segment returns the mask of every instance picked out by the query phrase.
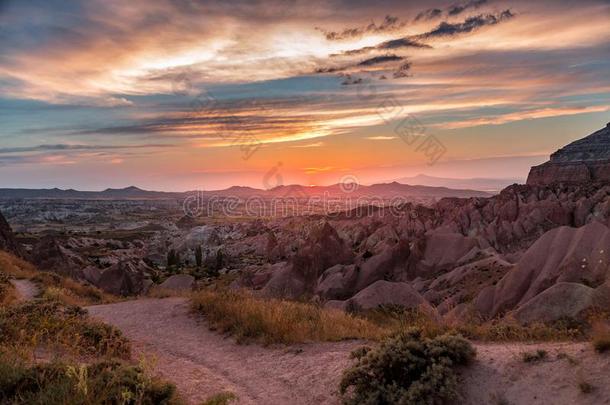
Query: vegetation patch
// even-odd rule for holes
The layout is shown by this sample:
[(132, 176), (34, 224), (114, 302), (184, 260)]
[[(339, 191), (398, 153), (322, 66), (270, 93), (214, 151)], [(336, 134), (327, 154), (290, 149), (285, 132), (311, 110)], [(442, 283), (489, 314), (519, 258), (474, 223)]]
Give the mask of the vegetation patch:
[(28, 365), (21, 359), (8, 353), (1, 353), (0, 360), (0, 403), (16, 405), (24, 404), (59, 404), (66, 405), (129, 404), (148, 405), (165, 404), (169, 405), (181, 403), (177, 397), (175, 386), (148, 376), (143, 367), (116, 360), (99, 361), (89, 365), (58, 362), (34, 365)]
[(60, 301), (65, 304), (70, 305), (79, 305), (83, 306), (113, 302), (117, 301), (117, 298), (100, 290), (93, 286), (81, 283), (67, 277), (63, 277), (55, 273), (38, 271), (32, 264), (27, 262), (8, 253), (0, 251), (0, 270), (7, 275), (19, 279), (28, 279), (35, 283), (40, 287), (42, 296)]
[(345, 405), (368, 404), (435, 404), (456, 400), (458, 384), (455, 366), (469, 364), (477, 354), (471, 344), (460, 336), (446, 334), (431, 339), (423, 337), (420, 330), (413, 329), (398, 334), (382, 342), (380, 346), (374, 349), (366, 348), (355, 351), (352, 356), (356, 359), (356, 364), (345, 371), (340, 384), (340, 391)]
[(232, 402), (237, 400), (237, 396), (234, 394), (230, 392), (224, 392), (215, 395), (209, 398), (201, 404), (204, 405), (227, 405), (231, 403)]
[(16, 301), (17, 297), (16, 292), (13, 286), (10, 282), (9, 276), (5, 272), (0, 271), (0, 305), (8, 305)]
[(610, 350), (610, 327), (607, 325), (600, 322), (594, 325), (592, 336), (592, 343), (595, 350), (599, 353), (604, 353)]
[(0, 308), (0, 346), (26, 347), (31, 348), (42, 346), (59, 349), (80, 355), (90, 355), (128, 358), (130, 353), (130, 346), (128, 340), (122, 335), (120, 331), (106, 324), (88, 319), (85, 311), (78, 307), (65, 305), (57, 301), (49, 300), (37, 300), (13, 306)]
[(532, 363), (539, 362), (545, 359), (546, 358), (548, 353), (544, 350), (538, 350), (534, 352), (526, 352), (522, 353), (522, 358), (524, 362), (528, 363)]
[(192, 301), (193, 310), (205, 316), (211, 327), (225, 333), (235, 336), (238, 342), (256, 341), (265, 344), (281, 343), (286, 344), (316, 341), (337, 341), (349, 339), (366, 339), (377, 340), (386, 335), (384, 329), (365, 319), (336, 310), (325, 309), (318, 305), (277, 299), (263, 299), (246, 292), (205, 290), (194, 294)]
[(383, 306), (377, 309), (364, 312), (361, 316), (387, 330), (389, 334), (409, 328), (418, 328), (425, 337), (433, 337), (448, 333), (461, 335), (471, 340), (495, 342), (548, 341), (562, 341), (585, 340), (591, 328), (589, 322), (564, 319), (551, 323), (534, 323), (527, 325), (523, 325), (514, 320), (509, 318), (487, 321), (483, 321), (474, 317), (469, 320), (457, 322), (449, 322), (435, 319), (428, 314), (416, 309), (406, 309), (394, 306)]

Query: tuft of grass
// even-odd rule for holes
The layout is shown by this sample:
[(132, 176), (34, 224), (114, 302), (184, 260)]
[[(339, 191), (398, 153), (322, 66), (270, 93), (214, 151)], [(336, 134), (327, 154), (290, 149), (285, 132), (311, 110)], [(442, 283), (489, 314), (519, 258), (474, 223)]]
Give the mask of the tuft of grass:
[(610, 350), (610, 328), (608, 325), (598, 322), (593, 326), (592, 337), (592, 343), (595, 350), (599, 353), (604, 353)]
[(589, 383), (585, 381), (581, 381), (578, 385), (579, 389), (581, 392), (581, 393), (586, 394), (592, 393), (595, 389), (595, 387)]
[(476, 352), (469, 342), (460, 336), (452, 335), (441, 335), (432, 339), (423, 337), (421, 331), (414, 329), (396, 335), (382, 342), (380, 346), (374, 349), (361, 350), (354, 354), (357, 360), (356, 364), (344, 372), (339, 388), (345, 405), (368, 404), (436, 404), (454, 402), (458, 399), (458, 380), (455, 367), (468, 364), (476, 357)]
[(204, 290), (193, 295), (192, 306), (194, 311), (205, 316), (211, 327), (220, 331), (235, 336), (238, 342), (256, 341), (265, 344), (281, 343), (286, 344), (316, 341), (337, 341), (349, 339), (365, 339), (378, 340), (387, 334), (385, 330), (369, 321), (338, 310), (325, 309), (317, 305), (276, 299), (263, 299), (246, 292), (220, 291)]
[(0, 305), (4, 306), (9, 305), (17, 301), (18, 297), (16, 291), (14, 287), (11, 283), (8, 275), (1, 271), (0, 272)]
[(548, 353), (544, 350), (543, 350), (538, 349), (540, 350), (538, 350), (534, 352), (526, 352), (522, 353), (522, 360), (527, 363), (532, 363), (541, 361), (547, 358)]
[(237, 400), (237, 396), (234, 394), (230, 392), (225, 392), (214, 395), (203, 402), (201, 405), (227, 405), (232, 402)]
[(97, 361), (89, 365), (64, 363), (59, 361), (29, 366), (21, 359), (8, 353), (3, 353), (0, 357), (0, 403), (17, 405), (38, 404), (100, 405), (105, 404), (158, 404), (177, 405), (181, 403), (176, 394), (175, 386), (149, 376), (142, 367), (115, 360)]
[(106, 324), (88, 319), (84, 310), (79, 307), (67, 306), (59, 302), (50, 300), (37, 300), (8, 307), (0, 308), (0, 346), (9, 347), (20, 347), (31, 348), (44, 347), (56, 349), (78, 355), (89, 355), (128, 358), (130, 354), (130, 346), (128, 341), (119, 330)]

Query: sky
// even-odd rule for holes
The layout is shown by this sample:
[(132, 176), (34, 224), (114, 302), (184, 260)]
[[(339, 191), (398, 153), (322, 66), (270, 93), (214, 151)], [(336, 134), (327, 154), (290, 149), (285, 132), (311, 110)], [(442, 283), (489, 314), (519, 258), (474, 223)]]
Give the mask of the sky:
[(421, 1), (305, 0), (216, 1), (191, 0), (0, 0), (0, 187), (101, 189), (133, 185), (158, 190), (218, 189), (240, 184), (264, 189), (282, 184), (328, 185), (348, 180), (368, 184), (421, 174), (458, 178), (485, 177), (525, 180), (530, 167), (548, 160), (549, 153), (606, 125), (610, 120), (610, 1), (514, 0)]

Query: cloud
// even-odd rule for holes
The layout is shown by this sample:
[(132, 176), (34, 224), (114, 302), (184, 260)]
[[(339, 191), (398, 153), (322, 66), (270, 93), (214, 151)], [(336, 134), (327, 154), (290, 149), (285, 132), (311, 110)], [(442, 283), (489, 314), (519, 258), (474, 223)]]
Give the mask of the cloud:
[(358, 66), (371, 66), (385, 63), (390, 62), (394, 62), (399, 61), (404, 59), (404, 57), (395, 55), (393, 54), (388, 54), (390, 55), (385, 55), (373, 57), (368, 59), (366, 59), (358, 63)]
[(477, 118), (438, 125), (440, 127), (447, 129), (467, 128), (485, 125), (499, 125), (517, 121), (556, 117), (608, 111), (610, 110), (610, 106), (594, 106), (592, 107), (567, 107), (549, 108), (529, 110), (493, 116)]
[(372, 136), (370, 137), (365, 137), (365, 139), (370, 140), (377, 141), (392, 140), (397, 139), (397, 137), (391, 136)]
[(295, 148), (315, 148), (319, 147), (324, 146), (324, 142), (313, 142), (315, 143), (310, 143), (302, 145), (293, 145), (290, 147)]
[(416, 36), (417, 39), (426, 39), (451, 36), (471, 32), (485, 26), (495, 25), (513, 18), (515, 15), (508, 9), (498, 14), (482, 14), (467, 18), (464, 22), (458, 23), (454, 23), (442, 22), (434, 29), (428, 32)]
[(414, 20), (415, 22), (424, 21), (428, 21), (433, 19), (438, 18), (443, 14), (442, 10), (437, 8), (432, 8), (434, 9), (429, 9), (421, 12), (416, 16)]
[(48, 144), (43, 145), (20, 147), (10, 147), (0, 148), (0, 154), (9, 154), (18, 153), (37, 152), (60, 151), (89, 151), (104, 150), (127, 149), (161, 148), (175, 147), (177, 145), (167, 144), (155, 144), (133, 145), (94, 145), (72, 144)]
[(483, 5), (487, 4), (488, 0), (472, 0), (465, 3), (455, 4), (450, 7), (447, 12), (449, 16), (453, 16), (458, 15), (465, 11), (469, 9), (477, 9)]
[(328, 31), (318, 28), (317, 29), (323, 32), (327, 40), (334, 41), (358, 38), (368, 34), (378, 34), (388, 32), (392, 32), (403, 28), (406, 24), (405, 22), (401, 22), (398, 17), (388, 15), (384, 19), (382, 23), (378, 25), (373, 22), (366, 26), (360, 27), (349, 28), (339, 31)]

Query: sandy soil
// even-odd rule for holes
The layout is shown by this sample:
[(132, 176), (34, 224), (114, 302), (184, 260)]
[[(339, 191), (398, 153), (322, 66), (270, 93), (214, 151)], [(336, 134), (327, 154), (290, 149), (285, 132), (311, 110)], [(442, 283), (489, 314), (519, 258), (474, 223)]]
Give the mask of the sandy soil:
[(20, 301), (27, 301), (35, 298), (35, 296), (39, 293), (39, 289), (35, 284), (30, 281), (25, 279), (21, 280), (12, 279), (10, 281), (13, 285), (17, 291)]
[[(339, 404), (336, 391), (342, 370), (350, 364), (349, 353), (363, 342), (325, 343), (266, 348), (255, 345), (236, 345), (233, 340), (212, 332), (196, 317), (190, 314), (186, 300), (181, 298), (130, 301), (87, 308), (91, 315), (119, 327), (133, 342), (137, 354), (144, 355), (160, 375), (174, 382), (183, 396), (191, 403), (195, 404), (221, 391), (230, 391), (238, 395), (240, 404)], [(581, 404), (610, 404), (610, 356), (594, 353), (588, 344), (476, 344), (478, 355), (476, 363), (462, 371), (463, 404), (552, 404), (556, 405)], [(522, 352), (543, 349), (549, 353), (545, 360), (532, 364), (522, 362)], [(595, 387), (590, 394), (582, 394), (578, 385), (584, 381)], [(569, 357), (557, 358), (561, 352)]]

